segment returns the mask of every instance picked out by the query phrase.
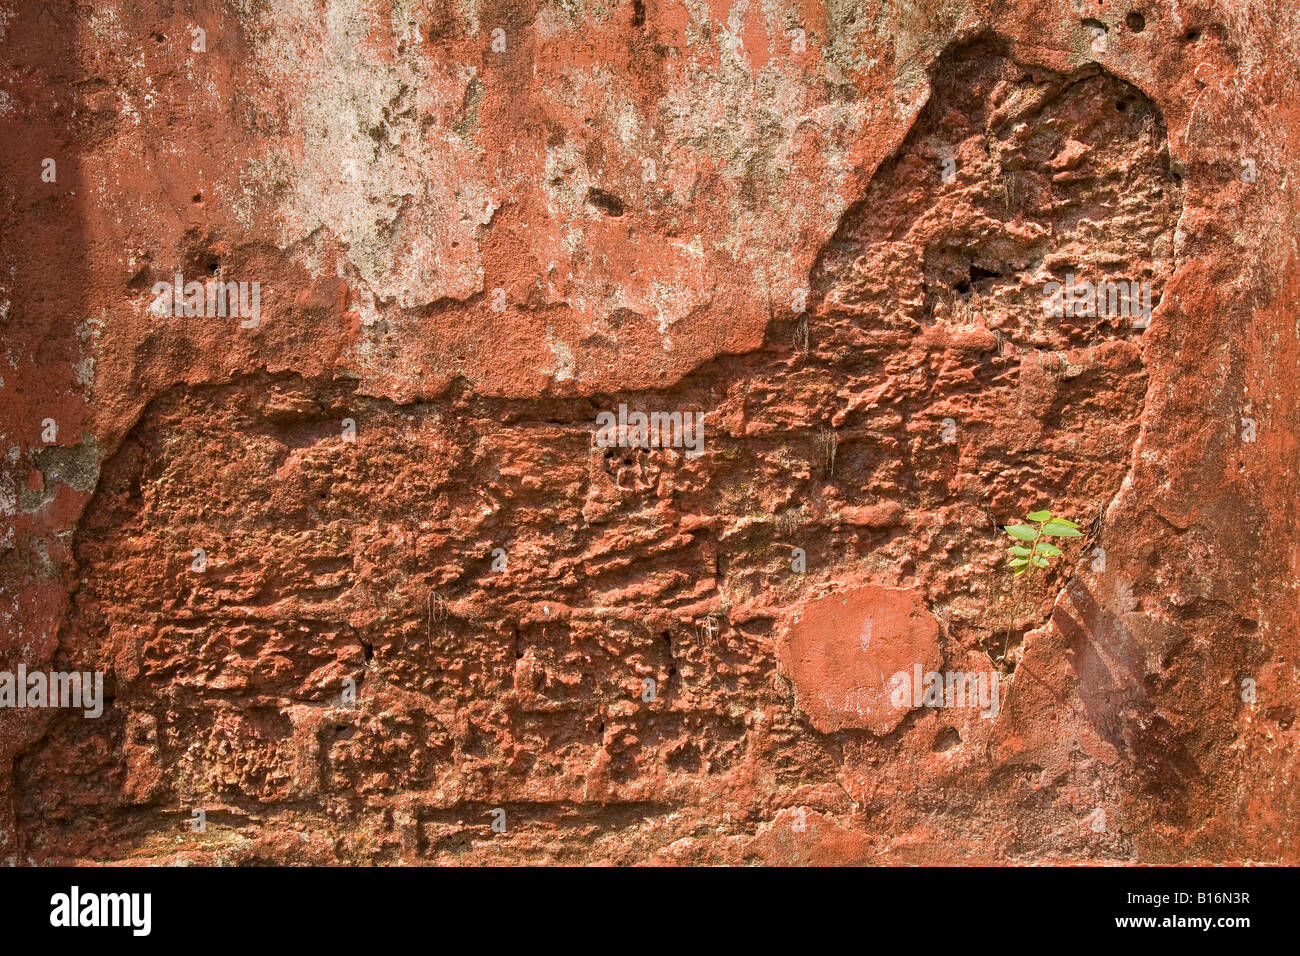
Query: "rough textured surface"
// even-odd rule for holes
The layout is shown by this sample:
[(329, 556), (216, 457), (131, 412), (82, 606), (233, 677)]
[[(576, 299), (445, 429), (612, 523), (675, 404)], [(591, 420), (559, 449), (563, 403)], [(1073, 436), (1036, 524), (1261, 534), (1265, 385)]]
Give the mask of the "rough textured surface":
[[(1295, 18), (1280, 2), (1146, 4), (1015, 2), (407, 2), (403, 0), (0, 5), (0, 327), (0, 515), (0, 668), (103, 670), (106, 712), (0, 709), (0, 858), (17, 862), (798, 863), (1012, 861), (1297, 862), (1296, 717), (1300, 571), (1297, 220)], [(1028, 594), (1010, 589), (998, 527), (1043, 504), (1080, 522), (1087, 536)], [(1150, 283), (1155, 310), (1145, 331), (1124, 318), (1046, 315), (1042, 289), (1073, 274)], [(911, 667), (1001, 676), (1000, 709), (892, 707), (874, 683)], [(595, 417), (618, 408), (704, 414), (704, 451), (598, 447)], [(160, 315), (153, 287), (180, 272), (188, 280), (261, 282), (261, 321)]]

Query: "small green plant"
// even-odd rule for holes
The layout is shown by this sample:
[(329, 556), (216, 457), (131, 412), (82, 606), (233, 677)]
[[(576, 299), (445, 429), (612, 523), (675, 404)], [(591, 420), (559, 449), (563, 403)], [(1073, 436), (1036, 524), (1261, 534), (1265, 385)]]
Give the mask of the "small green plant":
[[(1053, 560), (1062, 556), (1064, 551), (1047, 539), (1056, 538), (1083, 537), (1075, 522), (1054, 515), (1048, 510), (1040, 510), (1028, 514), (1022, 523), (1005, 526), (1003, 531), (1015, 541), (1008, 549), (1008, 564), (1013, 570), (1013, 592), (1015, 579), (1027, 574), (1031, 578), (1036, 569), (1049, 569)], [(1020, 614), (1020, 603), (1029, 585), (1028, 578), (1018, 596), (1009, 624), (1000, 659), (1005, 659), (1011, 635)]]

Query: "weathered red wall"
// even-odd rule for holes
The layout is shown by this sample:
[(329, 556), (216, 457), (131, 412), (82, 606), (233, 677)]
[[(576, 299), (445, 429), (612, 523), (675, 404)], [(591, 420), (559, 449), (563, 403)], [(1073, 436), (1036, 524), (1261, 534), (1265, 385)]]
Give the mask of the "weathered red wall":
[[(1296, 861), (1298, 366), (1295, 38), (1284, 3), (760, 2), (343, 2), (0, 4), (0, 320), (4, 330), (0, 380), (0, 668), (103, 670), (111, 700), (102, 715), (0, 708), (0, 857), (23, 862), (190, 859), (200, 862), (617, 862)], [(1042, 282), (1075, 268), (1151, 281), (1158, 303), (1149, 326), (1043, 318)], [(1010, 592), (998, 527), (1044, 504), (1078, 520), (1088, 535), (1028, 596)], [(909, 665), (1000, 674), (1000, 712), (892, 707), (879, 682)], [(704, 454), (596, 447), (595, 416), (618, 408), (705, 412)], [(261, 282), (261, 323), (157, 315), (153, 286), (175, 276)]]

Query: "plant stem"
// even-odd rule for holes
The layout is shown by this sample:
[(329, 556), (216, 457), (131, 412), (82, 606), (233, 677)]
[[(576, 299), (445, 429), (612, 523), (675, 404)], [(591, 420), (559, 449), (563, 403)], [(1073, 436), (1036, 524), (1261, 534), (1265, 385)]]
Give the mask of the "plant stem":
[[(1019, 595), (1015, 595), (1016, 583), (1013, 578), (1013, 597), (1016, 598), (1013, 611), (1004, 640), (1004, 645), (1000, 660), (1005, 661), (1012, 631), (1018, 618), (1024, 594), (1023, 589)], [(1026, 575), (1032, 574), (1032, 571), (1027, 571)]]
[(1035, 532), (1035, 538), (1028, 545), (1030, 553), (1025, 569), (1026, 584), (1017, 597), (1015, 593), (1016, 578), (1013, 577), (1012, 588), (1013, 594), (1016, 598), (1012, 616), (1009, 623), (1000, 660), (1005, 661), (1012, 631), (1015, 626), (1030, 578), (1036, 569), (1036, 565), (1033, 560), (1038, 542), (1042, 536), (1042, 530), (1046, 522), (1039, 522)]

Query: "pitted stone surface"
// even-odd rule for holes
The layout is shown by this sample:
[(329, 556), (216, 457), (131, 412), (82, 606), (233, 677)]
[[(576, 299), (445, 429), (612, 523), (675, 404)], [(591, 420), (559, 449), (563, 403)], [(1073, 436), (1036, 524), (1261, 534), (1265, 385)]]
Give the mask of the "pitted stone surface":
[[(32, 3), (0, 16), (0, 325), (0, 667), (102, 669), (109, 689), (102, 719), (0, 708), (0, 858), (24, 862), (499, 863), (1170, 862), (1294, 861), (1299, 838), (1297, 687), (1300, 296), (1294, 246), (1297, 120), (1282, 107), (1298, 84), (1294, 27), (1275, 2), (1191, 3), (1146, 11), (1139, 31), (1117, 10), (1046, 0), (922, 3), (420, 3), (347, 0), (325, 4), (77, 4), (57, 26)], [(902, 661), (948, 671), (1004, 670), (997, 718), (963, 707), (883, 711), (876, 680)], [(1008, 587), (998, 526), (1042, 505), (1080, 521), (1087, 537), (1026, 594)], [(595, 418), (618, 407), (704, 414), (705, 453), (595, 446)], [(155, 284), (181, 273), (187, 281), (261, 282), (261, 322), (157, 314)], [(1117, 316), (1045, 313), (1043, 289), (1069, 278), (1146, 283), (1155, 309), (1147, 329)]]

